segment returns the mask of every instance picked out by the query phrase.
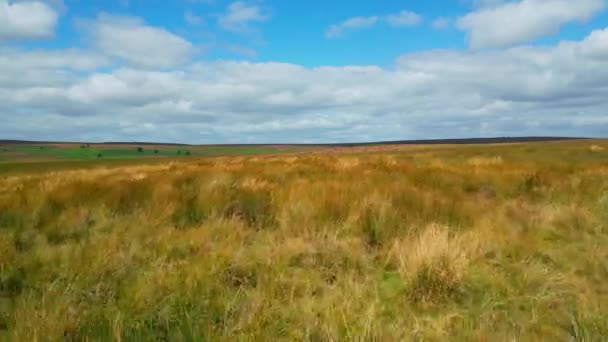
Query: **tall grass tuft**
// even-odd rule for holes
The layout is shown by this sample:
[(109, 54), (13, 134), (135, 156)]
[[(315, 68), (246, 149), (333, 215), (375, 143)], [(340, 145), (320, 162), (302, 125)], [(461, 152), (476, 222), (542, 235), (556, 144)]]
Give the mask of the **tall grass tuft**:
[(399, 240), (395, 242), (392, 248), (393, 257), (398, 265), (398, 269), (407, 283), (407, 296), (413, 303), (428, 304), (439, 304), (445, 302), (453, 296), (461, 285), (467, 269), (470, 257), (469, 255), (473, 250), (472, 242), (468, 242), (467, 246), (461, 237), (450, 236), (450, 228), (433, 223), (426, 227), (415, 237), (404, 240)]

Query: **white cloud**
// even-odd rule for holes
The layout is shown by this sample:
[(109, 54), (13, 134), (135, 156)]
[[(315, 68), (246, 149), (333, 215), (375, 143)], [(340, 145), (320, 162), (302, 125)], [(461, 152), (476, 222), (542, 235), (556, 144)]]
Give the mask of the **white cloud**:
[(382, 17), (375, 16), (363, 17), (353, 17), (331, 26), (326, 32), (326, 38), (337, 38), (342, 36), (348, 32), (364, 29), (368, 29), (374, 27), (381, 19), (389, 25), (393, 27), (406, 27), (417, 26), (423, 22), (423, 17), (416, 13), (404, 10), (398, 13)]
[(508, 2), (494, 7), (484, 7), (463, 17), (458, 20), (457, 27), (467, 32), (469, 39), (469, 44), (473, 49), (507, 47), (532, 41), (545, 36), (556, 34), (563, 25), (572, 22), (583, 22), (590, 19), (594, 14), (605, 8), (604, 0), (523, 0), (515, 2)]
[(402, 11), (396, 14), (387, 16), (386, 20), (391, 26), (398, 27), (407, 27), (419, 25), (423, 20), (422, 16), (416, 13), (409, 11)]
[(58, 15), (54, 9), (43, 2), (33, 1), (16, 2), (12, 3), (5, 0), (0, 0), (0, 41), (5, 40), (22, 40), (51, 38), (54, 34), (54, 30), (58, 19)]
[(439, 30), (443, 30), (447, 29), (451, 26), (452, 22), (449, 18), (442, 17), (435, 19), (432, 23), (432, 27), (435, 29)]
[(584, 41), (581, 47), (582, 50), (585, 55), (594, 58), (608, 58), (608, 29), (592, 32)]
[[(518, 135), (550, 135), (605, 136), (608, 132), (606, 113), (608, 104), (608, 33), (608, 29), (593, 32), (586, 39), (576, 42), (564, 42), (552, 47), (516, 47), (503, 50), (477, 51), (432, 51), (403, 55), (390, 69), (371, 66), (325, 67), (312, 68), (282, 63), (210, 62), (185, 65), (174, 71), (159, 71), (125, 68), (87, 74), (69, 69), (68, 59), (79, 57), (81, 69), (94, 68), (102, 63), (77, 50), (71, 58), (60, 59), (61, 53), (35, 55), (23, 52), (22, 64), (14, 65), (18, 50), (0, 61), (0, 136), (12, 138), (123, 140), (138, 140), (196, 142), (319, 142)], [(7, 72), (16, 68), (15, 74), (29, 69), (23, 79)]]
[(192, 44), (184, 39), (161, 28), (147, 26), (140, 18), (116, 16), (101, 13), (95, 21), (86, 22), (82, 25), (91, 37), (95, 46), (103, 53), (109, 56), (120, 58), (134, 65), (145, 67), (170, 68), (183, 64), (189, 61), (194, 52)]
[(375, 16), (369, 17), (356, 17), (350, 18), (338, 24), (333, 25), (327, 30), (326, 35), (327, 38), (337, 38), (341, 36), (346, 32), (373, 27), (378, 21), (379, 17)]
[(219, 17), (219, 25), (226, 30), (236, 32), (247, 32), (251, 31), (250, 24), (256, 22), (264, 22), (270, 18), (270, 14), (265, 11), (257, 5), (251, 5), (241, 1), (237, 1), (229, 5), (225, 14)]
[(107, 66), (109, 61), (101, 55), (76, 49), (62, 50), (45, 50), (25, 51), (14, 49), (0, 48), (0, 87), (8, 89), (37, 88), (35, 87), (46, 88), (70, 84), (78, 79), (73, 72), (83, 72), (94, 71), (100, 67)]
[(107, 58), (98, 54), (77, 49), (57, 50), (36, 50), (24, 52), (16, 49), (0, 48), (0, 65), (12, 65), (16, 69), (68, 69), (82, 71), (93, 71), (98, 68), (110, 64)]

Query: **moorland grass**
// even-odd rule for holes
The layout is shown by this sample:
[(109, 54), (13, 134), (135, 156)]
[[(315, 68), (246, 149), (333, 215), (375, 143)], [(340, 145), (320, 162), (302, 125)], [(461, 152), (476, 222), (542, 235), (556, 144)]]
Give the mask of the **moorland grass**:
[(385, 152), (321, 155), (210, 158), (139, 165), (112, 165), (0, 176), (0, 337), (12, 340), (191, 340), (303, 340), (326, 341), (349, 340), (567, 340), (596, 341), (608, 335), (608, 168), (605, 142), (596, 141), (592, 150), (589, 142), (575, 142), (488, 146), (433, 147)]

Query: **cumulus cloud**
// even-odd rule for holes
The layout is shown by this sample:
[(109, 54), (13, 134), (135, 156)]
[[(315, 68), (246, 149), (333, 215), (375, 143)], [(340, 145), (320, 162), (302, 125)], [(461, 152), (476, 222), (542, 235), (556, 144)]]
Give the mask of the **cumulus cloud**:
[(90, 36), (95, 47), (106, 55), (119, 58), (137, 66), (155, 68), (169, 68), (178, 66), (188, 62), (195, 51), (191, 43), (184, 39), (164, 29), (146, 25), (144, 21), (135, 17), (116, 16), (107, 14), (100, 14), (95, 21), (86, 21), (80, 24)]
[(350, 18), (340, 23), (330, 26), (326, 33), (326, 38), (337, 38), (341, 36), (345, 33), (351, 31), (373, 27), (377, 23), (379, 18), (376, 16), (372, 16), (370, 17), (356, 17)]
[(419, 25), (423, 20), (422, 16), (416, 13), (409, 11), (401, 11), (399, 13), (387, 16), (386, 19), (389, 25), (396, 27), (407, 27)]
[(585, 40), (581, 45), (581, 49), (584, 54), (589, 57), (596, 58), (608, 58), (608, 29), (592, 32)]
[[(188, 64), (171, 71), (158, 71), (126, 67), (112, 70), (94, 69), (104, 61), (90, 60), (91, 56), (80, 55), (82, 68), (95, 70), (87, 74), (69, 68), (64, 61), (43, 55), (30, 54), (19, 70), (30, 69), (29, 82), (18, 84), (13, 80), (0, 77), (0, 112), (6, 120), (0, 127), (0, 136), (11, 138), (67, 139), (176, 141), (197, 143), (242, 142), (321, 142), (516, 135), (548, 135), (605, 136), (608, 132), (608, 122), (605, 111), (608, 101), (608, 29), (593, 32), (581, 41), (565, 41), (553, 47), (516, 47), (503, 50), (471, 51), (440, 50), (408, 54), (399, 58), (391, 68), (372, 66), (324, 67), (311, 68), (292, 64), (217, 61)], [(0, 58), (0, 75), (14, 67), (10, 58)]]
[(97, 54), (76, 49), (62, 50), (43, 50), (25, 51), (14, 49), (4, 48), (0, 48), (0, 87), (7, 89), (39, 88), (47, 88), (70, 84), (80, 79), (75, 74), (79, 72), (89, 72), (108, 65), (109, 61), (104, 57)]
[(11, 66), (16, 70), (21, 71), (27, 69), (49, 69), (62, 70), (67, 69), (79, 71), (92, 71), (108, 64), (108, 59), (98, 54), (78, 49), (48, 50), (38, 50), (24, 51), (16, 49), (4, 48), (0, 48), (0, 65)]
[(270, 18), (270, 14), (257, 5), (252, 5), (241, 1), (237, 1), (230, 4), (227, 9), (226, 13), (219, 17), (219, 25), (226, 30), (236, 32), (240, 32), (245, 33), (251, 31), (250, 24), (257, 22), (264, 22)]
[(15, 2), (11, 3), (6, 0), (0, 0), (0, 41), (5, 40), (19, 40), (42, 39), (49, 38), (54, 35), (54, 31), (58, 18), (57, 12), (50, 6), (42, 2), (36, 1)]
[(420, 25), (423, 21), (423, 17), (415, 12), (405, 10), (400, 12), (382, 17), (376, 16), (360, 17), (353, 17), (345, 20), (337, 24), (331, 25), (326, 32), (326, 38), (338, 38), (349, 32), (359, 30), (373, 28), (378, 22), (383, 21), (393, 27), (410, 27)]
[(604, 0), (523, 0), (515, 2), (508, 2), (495, 6), (484, 6), (479, 10), (472, 12), (458, 20), (457, 27), (462, 30), (467, 32), (470, 47), (474, 49), (507, 47), (535, 40), (542, 37), (558, 33), (560, 28), (565, 24), (578, 21), (583, 22), (588, 20), (595, 14), (605, 8)]

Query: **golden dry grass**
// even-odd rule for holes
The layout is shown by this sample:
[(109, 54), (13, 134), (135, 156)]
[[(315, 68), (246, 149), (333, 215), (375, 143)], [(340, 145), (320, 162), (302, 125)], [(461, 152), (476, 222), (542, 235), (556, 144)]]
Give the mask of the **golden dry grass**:
[(0, 177), (0, 338), (19, 341), (94, 340), (302, 340), (325, 341), (352, 340), (600, 340), (608, 335), (608, 161), (604, 141), (594, 141), (592, 152), (589, 141), (495, 146), (450, 146), (356, 151), (346, 154), (218, 158), (135, 166), (101, 167), (4, 176)]

